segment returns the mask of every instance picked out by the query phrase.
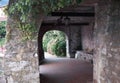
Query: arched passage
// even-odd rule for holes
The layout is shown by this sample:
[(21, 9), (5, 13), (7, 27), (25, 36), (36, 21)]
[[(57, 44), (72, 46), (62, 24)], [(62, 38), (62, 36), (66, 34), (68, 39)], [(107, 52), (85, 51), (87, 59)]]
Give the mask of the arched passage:
[(44, 51), (44, 54), (45, 58), (55, 58), (66, 57), (66, 55), (67, 51), (66, 53), (67, 47), (66, 48), (67, 44), (66, 42), (68, 37), (67, 36), (63, 31), (57, 30), (51, 30), (49, 31), (48, 31), (44, 34), (42, 42)]
[[(80, 69), (85, 70), (90, 70), (90, 71), (85, 71), (85, 73), (87, 72), (89, 74), (90, 80), (91, 81), (92, 81), (93, 73), (93, 67), (91, 63), (85, 64), (87, 62), (83, 61), (83, 62), (77, 59), (69, 59), (54, 60), (44, 59), (44, 52), (42, 44), (42, 39), (45, 33), (50, 30), (59, 30), (65, 32), (68, 36), (69, 47), (68, 49), (70, 54), (70, 58), (75, 58), (75, 54), (77, 50), (84, 51), (84, 50), (88, 50), (90, 46), (88, 46), (92, 41), (91, 37), (92, 35), (92, 28), (93, 28), (92, 24), (94, 23), (94, 19), (90, 17), (81, 18), (79, 15), (75, 17), (72, 17), (77, 14), (72, 14), (63, 12), (63, 15), (67, 15), (69, 16), (64, 16), (62, 19), (63, 22), (61, 24), (60, 22), (56, 23), (57, 20), (58, 22), (59, 16), (51, 16), (47, 18), (44, 20), (42, 25), (39, 31), (38, 38), (38, 47), (39, 59), (40, 63), (42, 60), (44, 64), (42, 65), (40, 65), (40, 74), (44, 75), (43, 76), (41, 76), (42, 81), (45, 83), (46, 79), (45, 81), (44, 76), (46, 73), (49, 74), (53, 73), (52, 74), (52, 75), (48, 75), (51, 77), (54, 73), (54, 75), (56, 74), (58, 77), (59, 80), (59, 71), (62, 70), (64, 74), (69, 71), (64, 72), (63, 70), (66, 70), (67, 67), (70, 72), (67, 74), (65, 75), (68, 77), (72, 77), (72, 78), (76, 76), (79, 79), (79, 77), (83, 77), (83, 79), (88, 80), (87, 78), (84, 78), (84, 76), (77, 76), (79, 74), (84, 72), (80, 71), (79, 71)], [(71, 74), (71, 69), (77, 69), (79, 70), (75, 73)], [(87, 39), (91, 39), (91, 41), (87, 42), (87, 46), (83, 41)], [(70, 19), (68, 23), (68, 20), (66, 24), (64, 23), (66, 22), (65, 20), (67, 17), (67, 20)], [(69, 60), (70, 60), (71, 63), (75, 63), (73, 64), (69, 64)], [(62, 64), (58, 65), (59, 61), (61, 63), (62, 61)], [(71, 76), (68, 74), (74, 75), (75, 75), (75, 76)], [(86, 27), (85, 29), (83, 26), (83, 24)], [(54, 13), (60, 15), (59, 12), (58, 13)], [(88, 27), (89, 29), (90, 27), (90, 33), (89, 31)], [(64, 68), (65, 69), (60, 69), (60, 68)], [(81, 82), (79, 81), (77, 80), (77, 82)], [(69, 83), (67, 82), (63, 81), (66, 83)], [(87, 76), (85, 74), (83, 75)], [(73, 83), (75, 83), (74, 80)], [(65, 63), (67, 62), (68, 64)], [(59, 69), (61, 70), (56, 70)], [(54, 66), (55, 64), (55, 68)], [(57, 76), (53, 76), (55, 77)], [(52, 83), (51, 81), (50, 83)], [(62, 81), (61, 83), (63, 83)], [(86, 83), (85, 81), (84, 83)], [(69, 25), (66, 25), (67, 24)], [(87, 33), (89, 34), (86, 34)], [(91, 52), (91, 49), (90, 50)], [(52, 63), (54, 64), (51, 64)], [(76, 64), (77, 63), (79, 64)], [(48, 65), (50, 66), (47, 66)]]
[(71, 26), (59, 25), (43, 25), (43, 23), (39, 30), (38, 39), (38, 49), (39, 61), (41, 62), (44, 58), (44, 52), (42, 44), (42, 40), (44, 35), (47, 31), (54, 30), (58, 30), (64, 32), (67, 36), (68, 37), (67, 40), (67, 57), (74, 58), (75, 58), (75, 55), (77, 51), (91, 51), (93, 48), (93, 44), (92, 46), (93, 40), (93, 34), (92, 36), (93, 32), (93, 23), (90, 23), (90, 24), (83, 27), (84, 26), (78, 25)]
[[(44, 58), (40, 60), (42, 61), (43, 60), (42, 66), (41, 64), (40, 67), (40, 74), (41, 74), (40, 78), (42, 83), (59, 83), (57, 82), (64, 83), (70, 83), (70, 82), (72, 83), (79, 82), (83, 83), (92, 82), (93, 72), (93, 65), (91, 63), (79, 60), (80, 59), (69, 59), (71, 58), (63, 59), (64, 58), (60, 59), (43, 59), (45, 58), (44, 55), (42, 44), (42, 41), (38, 42), (41, 43), (41, 47), (42, 51), (41, 53), (43, 53), (43, 54), (39, 56), (41, 57), (41, 56)], [(52, 30), (57, 30), (61, 31), (59, 30), (66, 32), (66, 33), (68, 36), (69, 37), (68, 40), (70, 42), (69, 47), (73, 50), (71, 54), (75, 51), (80, 49), (76, 48), (77, 46), (81, 45), (82, 41), (81, 40), (81, 36), (82, 34), (81, 31), (84, 31), (80, 26), (73, 26), (69, 27), (63, 26), (42, 26), (41, 28), (41, 32), (39, 32), (39, 35), (41, 39), (41, 41), (43, 37), (46, 32)], [(85, 28), (85, 31), (88, 30), (88, 28)], [(87, 34), (84, 33), (83, 36), (84, 34), (86, 36)], [(64, 80), (64, 79), (68, 79), (69, 80)], [(55, 81), (55, 82), (52, 81), (56, 80)], [(81, 47), (80, 48), (81, 50)]]
[(67, 38), (69, 38), (69, 34), (67, 28), (64, 27), (66, 26), (55, 26), (51, 25), (47, 26), (48, 25), (44, 26), (46, 25), (42, 25), (39, 30), (38, 37), (38, 49), (39, 61), (41, 62), (45, 57), (44, 56), (44, 52), (42, 42), (43, 37), (46, 32), (52, 30), (56, 30), (64, 32), (67, 36)]

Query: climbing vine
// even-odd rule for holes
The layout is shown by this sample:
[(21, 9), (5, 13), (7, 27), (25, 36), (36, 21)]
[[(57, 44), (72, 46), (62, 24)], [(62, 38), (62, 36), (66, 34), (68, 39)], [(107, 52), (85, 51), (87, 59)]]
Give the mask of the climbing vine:
[(52, 11), (59, 10), (61, 8), (66, 7), (64, 6), (69, 6), (71, 4), (76, 4), (80, 2), (82, 0), (15, 0), (14, 2), (10, 3), (10, 4), (7, 9), (7, 12), (10, 17), (14, 18), (14, 19), (17, 23), (19, 26), (18, 25), (19, 29), (23, 30), (22, 31), (24, 36), (24, 39), (29, 39), (33, 38), (33, 33), (34, 33), (38, 30), (34, 27), (36, 27), (35, 20), (36, 17), (34, 16), (37, 16), (39, 14), (47, 15), (48, 13)]

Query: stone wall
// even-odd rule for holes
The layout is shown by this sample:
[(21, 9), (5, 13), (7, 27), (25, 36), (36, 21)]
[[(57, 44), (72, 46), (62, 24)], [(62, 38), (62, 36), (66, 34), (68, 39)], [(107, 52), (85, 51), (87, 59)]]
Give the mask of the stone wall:
[(3, 70), (4, 66), (4, 57), (1, 57), (0, 55), (0, 77), (3, 77), (4, 73), (4, 68)]
[(4, 76), (3, 75), (4, 70), (3, 72), (4, 69), (4, 54), (3, 47), (0, 47), (0, 77)]
[(93, 32), (94, 34), (94, 23), (90, 23), (88, 26), (84, 26), (81, 28), (81, 32), (82, 36), (81, 34), (82, 38), (82, 50), (89, 52), (92, 52), (94, 47)]
[(120, 81), (120, 1), (118, 0), (101, 0), (98, 3), (97, 7), (96, 5), (96, 12), (95, 29), (95, 35), (94, 33), (95, 39), (95, 48), (94, 63), (94, 83), (119, 83)]
[(81, 35), (81, 26), (71, 26), (73, 27), (69, 27), (68, 38), (69, 46), (68, 50), (69, 48), (69, 53), (71, 58), (74, 58), (75, 56), (76, 51), (78, 50), (82, 50), (82, 46)]
[(70, 57), (73, 58), (75, 57), (75, 54), (78, 50), (82, 51), (91, 52), (89, 53), (93, 52), (94, 45), (93, 40), (94, 42), (93, 37), (94, 27), (93, 23), (90, 23), (90, 25), (84, 26), (75, 26), (69, 27), (69, 31), (68, 29), (69, 32), (67, 33), (68, 35), (69, 49)]
[(81, 60), (81, 61), (85, 61), (88, 62), (93, 63), (93, 55), (91, 54), (89, 54), (85, 52), (81, 51), (77, 51), (75, 55), (75, 58)]
[[(7, 36), (6, 34), (7, 41), (6, 45), (5, 62), (5, 69), (4, 67), (5, 71), (5, 75), (6, 81), (8, 83), (39, 83), (39, 69), (38, 60), (38, 56), (35, 55), (36, 52), (37, 54), (37, 39), (33, 40), (26, 41), (22, 41), (22, 34), (20, 30), (18, 29), (16, 24), (14, 20), (10, 18), (8, 18), (8, 21), (6, 29), (7, 31)], [(35, 37), (37, 37), (37, 33), (33, 35), (35, 35)]]
[(67, 29), (67, 31), (65, 31), (68, 35), (68, 40), (69, 48), (68, 46), (69, 52), (69, 54), (71, 58), (74, 58), (75, 57), (75, 53), (79, 50), (81, 50), (82, 52), (82, 50), (87, 52), (91, 52), (89, 53), (93, 52), (94, 44), (93, 36), (94, 28), (94, 24), (92, 23), (89, 24), (91, 25), (83, 26), (72, 26), (66, 27)]

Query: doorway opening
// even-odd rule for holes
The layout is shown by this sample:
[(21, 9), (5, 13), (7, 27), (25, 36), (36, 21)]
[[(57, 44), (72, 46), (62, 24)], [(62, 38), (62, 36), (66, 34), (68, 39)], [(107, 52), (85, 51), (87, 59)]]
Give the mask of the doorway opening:
[(42, 45), (44, 52), (45, 59), (46, 58), (65, 58), (66, 56), (66, 51), (67, 47), (66, 49), (67, 44), (66, 46), (67, 42), (66, 44), (67, 37), (65, 33), (61, 31), (57, 30), (49, 30), (51, 31), (47, 31), (44, 35), (42, 41), (42, 43), (43, 47)]
[[(94, 7), (82, 6), (79, 7), (75, 7), (74, 12), (73, 11), (70, 6), (69, 10), (66, 9), (59, 11), (52, 12), (52, 14), (51, 16), (47, 16), (43, 21), (42, 25), (39, 31), (39, 41), (38, 45), (39, 49), (38, 48), (39, 52), (40, 61), (42, 61), (42, 64), (40, 64), (40, 68), (41, 82), (44, 83), (79, 83), (77, 82), (84, 83), (88, 83), (88, 82), (92, 83), (93, 79), (93, 64), (91, 64), (91, 57), (88, 56), (93, 56), (93, 52), (94, 48), (93, 47), (93, 41), (94, 23)], [(66, 44), (68, 44), (64, 47), (68, 48), (65, 50), (67, 51), (66, 53), (67, 57), (71, 57), (70, 58), (62, 59), (64, 58), (54, 59), (45, 59), (47, 58), (42, 56), (44, 56), (44, 51), (50, 51), (52, 47), (50, 48), (49, 46), (53, 46), (57, 40), (56, 38), (56, 41), (49, 37), (47, 38), (50, 38), (50, 43), (45, 45), (48, 45), (47, 50), (45, 50), (44, 44), (44, 39), (45, 33), (46, 33), (51, 30), (58, 30), (62, 31), (66, 33), (68, 37), (66, 40)], [(55, 39), (56, 35), (53, 35), (53, 39)], [(67, 17), (67, 21), (65, 20)], [(83, 14), (84, 12), (84, 16)], [(91, 14), (92, 12), (92, 16)], [(52, 33), (54, 33), (53, 31)]]

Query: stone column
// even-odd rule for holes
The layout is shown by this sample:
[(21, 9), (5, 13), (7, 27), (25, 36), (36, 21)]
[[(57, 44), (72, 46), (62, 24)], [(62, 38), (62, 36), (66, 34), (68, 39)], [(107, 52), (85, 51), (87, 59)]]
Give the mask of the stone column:
[(94, 33), (95, 39), (95, 44), (94, 67), (94, 83), (119, 83), (120, 81), (120, 0), (100, 0), (98, 3), (97, 7), (96, 5), (96, 12), (95, 29), (95, 35)]
[(73, 26), (75, 27), (70, 26), (69, 31), (69, 36), (68, 34), (69, 39), (68, 37), (69, 41), (68, 39), (69, 43), (69, 48), (70, 58), (75, 58), (75, 54), (77, 50), (82, 50), (82, 46), (81, 35), (81, 26)]
[[(6, 46), (5, 63), (5, 70), (6, 82), (9, 83), (40, 83), (39, 78), (40, 80), (39, 76), (39, 72), (38, 57), (36, 54), (37, 52), (37, 39), (33, 40), (26, 41), (22, 41), (22, 36), (20, 31), (17, 27), (16, 22), (15, 24), (15, 20), (8, 18), (8, 23), (6, 29), (7, 29), (7, 33), (6, 37), (7, 41)], [(35, 35), (35, 37), (37, 37), (37, 33), (33, 35)]]
[(92, 53), (94, 45), (93, 44), (93, 37), (94, 25), (95, 24), (91, 23), (87, 26), (83, 26), (81, 29), (81, 34), (82, 38), (81, 36), (82, 40), (81, 38), (82, 42), (82, 50), (88, 52), (88, 53), (91, 52)]

